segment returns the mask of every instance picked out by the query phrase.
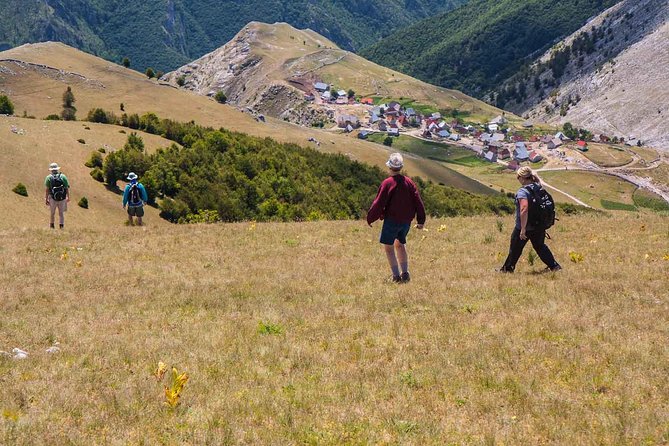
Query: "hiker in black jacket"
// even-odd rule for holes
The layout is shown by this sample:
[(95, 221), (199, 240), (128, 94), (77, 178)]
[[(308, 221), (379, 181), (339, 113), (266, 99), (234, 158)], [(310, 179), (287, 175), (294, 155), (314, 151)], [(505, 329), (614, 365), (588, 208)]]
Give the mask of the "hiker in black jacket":
[(545, 242), (546, 236), (546, 225), (539, 221), (538, 213), (530, 211), (531, 206), (537, 206), (539, 194), (546, 194), (542, 188), (541, 179), (527, 166), (523, 166), (517, 172), (517, 178), (522, 186), (517, 192), (515, 201), (516, 209), (516, 221), (510, 244), (509, 254), (500, 271), (513, 273), (528, 239), (539, 257), (547, 266), (546, 271), (558, 271), (562, 268), (557, 262)]

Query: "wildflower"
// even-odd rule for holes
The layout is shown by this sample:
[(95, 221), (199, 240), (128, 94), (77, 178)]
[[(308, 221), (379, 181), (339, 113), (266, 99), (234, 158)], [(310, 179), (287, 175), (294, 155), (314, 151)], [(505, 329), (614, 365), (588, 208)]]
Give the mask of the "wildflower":
[(438, 229), (438, 232), (444, 232), (446, 229), (446, 225), (442, 224)]
[(584, 258), (584, 256), (580, 253), (575, 252), (571, 251), (573, 252), (569, 252), (569, 256), (571, 261), (574, 263), (578, 263), (583, 262)]
[(154, 373), (154, 375), (158, 381), (162, 380), (163, 377), (167, 370), (167, 365), (161, 361), (159, 361), (158, 366), (158, 367)]

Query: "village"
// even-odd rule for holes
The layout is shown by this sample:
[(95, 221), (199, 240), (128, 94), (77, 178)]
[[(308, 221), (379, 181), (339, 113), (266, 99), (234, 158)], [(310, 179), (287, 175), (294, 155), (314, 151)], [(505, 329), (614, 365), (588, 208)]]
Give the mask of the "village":
[[(356, 99), (352, 91), (338, 90), (323, 82), (313, 83), (315, 93), (305, 95), (305, 99), (326, 107), (337, 107), (328, 111), (337, 124), (335, 128), (347, 133), (356, 133), (358, 138), (367, 139), (371, 134), (383, 133), (392, 138), (404, 135), (435, 142), (456, 145), (473, 151), (483, 160), (504, 165), (515, 171), (524, 162), (538, 164), (551, 158), (563, 161), (563, 164), (579, 164), (580, 158), (569, 158), (564, 150), (559, 149), (569, 142), (582, 153), (588, 151), (588, 142), (580, 139), (573, 141), (562, 132), (547, 134), (535, 129), (531, 122), (524, 122), (521, 129), (515, 131), (503, 114), (486, 123), (464, 123), (456, 117), (443, 116), (439, 111), (424, 115), (411, 107), (405, 107), (397, 101), (375, 104), (373, 98), (368, 97)], [(592, 142), (610, 142), (610, 138), (603, 135), (595, 135)]]
[[(635, 150), (642, 148), (642, 141), (632, 136), (625, 139), (611, 137), (586, 131), (577, 132), (559, 131), (555, 128), (515, 119), (511, 122), (504, 113), (485, 123), (469, 121), (456, 113), (448, 111), (436, 111), (429, 107), (399, 98), (406, 106), (396, 100), (386, 100), (376, 97), (357, 97), (352, 90), (337, 89), (323, 82), (314, 82), (312, 91), (305, 93), (305, 100), (326, 112), (333, 122), (331, 131), (348, 133), (360, 139), (373, 141), (391, 147), (397, 138), (410, 137), (442, 147), (454, 146), (471, 151), (482, 163), (490, 163), (510, 172), (516, 171), (521, 165), (529, 165), (539, 171), (564, 170), (579, 170), (604, 173), (614, 176), (651, 191), (669, 200), (669, 188), (658, 184), (643, 176), (644, 171), (656, 167), (664, 162), (659, 154), (650, 158), (635, 155)], [(628, 153), (631, 157), (629, 162), (615, 166), (605, 166), (593, 161), (593, 157), (588, 152), (592, 149), (597, 152), (614, 150)], [(309, 140), (321, 145), (314, 137)]]

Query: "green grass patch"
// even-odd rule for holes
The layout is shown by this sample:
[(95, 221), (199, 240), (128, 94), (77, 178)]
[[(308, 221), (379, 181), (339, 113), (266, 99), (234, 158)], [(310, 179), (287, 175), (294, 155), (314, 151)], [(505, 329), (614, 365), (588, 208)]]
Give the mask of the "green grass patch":
[(659, 212), (664, 212), (669, 211), (669, 203), (658, 195), (644, 189), (637, 189), (633, 196), (633, 200), (635, 205), (641, 208), (651, 209), (651, 210)]
[(602, 207), (607, 210), (635, 211), (639, 211), (635, 205), (622, 203), (608, 200), (602, 198), (600, 201)]

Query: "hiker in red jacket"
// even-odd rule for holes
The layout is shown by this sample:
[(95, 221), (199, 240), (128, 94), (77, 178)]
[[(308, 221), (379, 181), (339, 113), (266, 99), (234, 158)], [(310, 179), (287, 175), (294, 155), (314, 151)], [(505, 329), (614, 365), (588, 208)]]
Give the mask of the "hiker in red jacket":
[(377, 195), (367, 215), (367, 222), (370, 226), (374, 222), (379, 219), (384, 221), (380, 237), (380, 243), (384, 245), (384, 249), (392, 272), (392, 281), (396, 283), (407, 283), (410, 279), (408, 268), (408, 256), (406, 248), (406, 237), (409, 231), (413, 218), (417, 217), (417, 229), (423, 229), (426, 218), (424, 206), (418, 190), (413, 181), (400, 173), (403, 166), (403, 159), (400, 153), (392, 153), (386, 164), (390, 171), (391, 176), (382, 182)]

